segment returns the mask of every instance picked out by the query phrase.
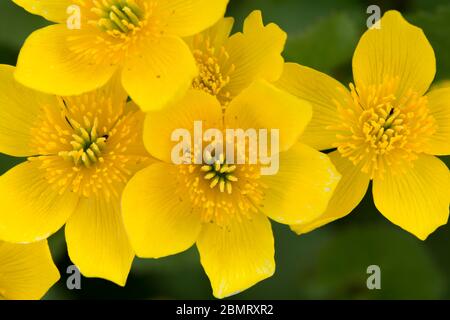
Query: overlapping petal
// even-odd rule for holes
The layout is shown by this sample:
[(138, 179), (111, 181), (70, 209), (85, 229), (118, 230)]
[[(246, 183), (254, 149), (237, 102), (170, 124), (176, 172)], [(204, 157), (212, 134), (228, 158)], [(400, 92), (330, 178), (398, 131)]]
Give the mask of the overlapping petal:
[(280, 154), (279, 165), (279, 172), (273, 175), (262, 176), (261, 181), (267, 187), (262, 209), (263, 212), (275, 221), (286, 224), (296, 224), (308, 222), (318, 217), (324, 212), (340, 178), (339, 174), (330, 160), (328, 156), (300, 143), (298, 143), (287, 151)]
[(220, 105), (216, 98), (201, 91), (194, 90), (190, 90), (179, 102), (168, 107), (161, 111), (148, 113), (146, 117), (144, 128), (144, 142), (147, 149), (151, 155), (161, 160), (168, 162), (172, 162), (171, 154), (174, 146), (179, 142), (172, 141), (172, 134), (178, 129), (187, 129), (191, 136), (192, 141), (194, 138), (194, 121), (201, 121), (203, 132), (209, 128), (221, 129), (223, 125), (222, 122), (222, 113)]
[(226, 44), (225, 49), (229, 57), (226, 68), (230, 65), (234, 65), (234, 70), (230, 75), (230, 81), (225, 88), (230, 94), (230, 99), (236, 96), (243, 90), (252, 84), (252, 82), (258, 79), (264, 79), (270, 82), (278, 80), (282, 73), (284, 61), (282, 54), (287, 37), (286, 33), (275, 24), (272, 23), (265, 26), (262, 19), (262, 15), (260, 11), (254, 11), (245, 19), (243, 32), (232, 35)]
[(227, 128), (238, 129), (275, 129), (279, 130), (279, 150), (282, 151), (288, 150), (297, 140), (310, 120), (312, 115), (311, 107), (309, 103), (279, 89), (263, 80), (253, 82), (251, 86), (246, 89), (227, 106), (225, 117), (225, 123)]
[(337, 140), (336, 136), (339, 132), (334, 128), (339, 125), (341, 120), (337, 110), (338, 106), (345, 107), (352, 103), (352, 98), (348, 90), (340, 83), (329, 76), (313, 69), (293, 63), (286, 63), (281, 77), (276, 86), (310, 103), (312, 107), (313, 111), (312, 119), (308, 124), (300, 139), (304, 143), (317, 149), (322, 150), (334, 148)]
[(164, 31), (169, 34), (173, 34), (181, 36), (189, 36), (202, 31), (210, 27), (222, 17), (223, 17), (229, 0), (157, 0), (156, 5), (157, 14), (164, 22), (165, 26)]
[(436, 123), (436, 131), (430, 139), (427, 151), (428, 153), (436, 155), (450, 155), (450, 88), (444, 88), (442, 89), (433, 90), (427, 95), (430, 112)]
[(156, 163), (139, 172), (130, 180), (123, 193), (122, 202), (122, 207), (124, 223), (132, 245), (138, 257), (157, 258), (179, 253), (187, 249), (195, 243), (201, 227), (200, 214), (194, 211), (187, 194), (183, 192), (183, 188), (177, 178), (177, 169), (174, 165), (163, 163)]
[(211, 27), (200, 33), (190, 37), (185, 38), (185, 40), (191, 48), (191, 50), (196, 50), (194, 45), (195, 40), (202, 40), (209, 39), (209, 43), (211, 47), (218, 51), (225, 44), (229, 37), (231, 32), (234, 25), (234, 18), (230, 17), (224, 17)]
[(307, 222), (290, 226), (292, 230), (299, 234), (306, 233), (347, 215), (360, 203), (367, 191), (370, 181), (370, 177), (366, 174), (362, 172), (360, 166), (356, 166), (347, 159), (342, 157), (338, 151), (334, 151), (329, 154), (330, 159), (335, 166), (337, 170), (342, 176), (328, 204), (326, 211), (315, 219)]
[(115, 72), (120, 60), (113, 61), (110, 57), (110, 53), (106, 47), (97, 44), (97, 34), (83, 30), (68, 30), (64, 24), (47, 26), (34, 32), (26, 40), (19, 55), (15, 76), (18, 81), (26, 86), (39, 91), (55, 94), (62, 96), (76, 95), (96, 89), (106, 84)]
[(145, 111), (151, 111), (158, 110), (171, 103), (173, 103), (182, 97), (190, 86), (198, 71), (194, 60), (187, 44), (177, 37), (165, 36), (154, 39), (146, 39), (141, 42), (136, 52), (128, 57), (125, 63), (122, 73), (122, 79), (124, 87), (135, 102)]
[(58, 104), (56, 97), (31, 90), (21, 85), (14, 80), (14, 67), (4, 65), (0, 65), (0, 151), (7, 154), (20, 157), (25, 156), (38, 155), (38, 151), (32, 143), (33, 137), (32, 129), (37, 125), (36, 122), (43, 106), (57, 106)]

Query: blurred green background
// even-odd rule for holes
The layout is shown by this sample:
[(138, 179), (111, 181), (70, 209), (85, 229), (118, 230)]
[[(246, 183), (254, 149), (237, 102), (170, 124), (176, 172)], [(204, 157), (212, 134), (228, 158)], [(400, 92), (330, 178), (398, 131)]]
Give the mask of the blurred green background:
[[(275, 275), (233, 298), (242, 299), (450, 299), (450, 226), (441, 227), (423, 243), (387, 221), (376, 211), (370, 191), (359, 206), (348, 217), (303, 236), (297, 236), (286, 226), (273, 223), (276, 246), (277, 271)], [(413, 23), (423, 28), (436, 53), (438, 66), (436, 83), (450, 78), (450, 0), (394, 0), (390, 1), (328, 0), (231, 0), (227, 15), (237, 19), (235, 30), (241, 30), (243, 19), (254, 9), (262, 10), (265, 22), (275, 22), (288, 32), (289, 36), (285, 54), (286, 60), (293, 61), (312, 67), (329, 74), (346, 84), (351, 81), (351, 57), (360, 36), (365, 30), (366, 10), (370, 4), (378, 4), (383, 10), (398, 9)], [(67, 256), (63, 232), (61, 231), (49, 239), (53, 255), (61, 274), (61, 280), (46, 295), (46, 299), (208, 299), (212, 298), (209, 282), (200, 265), (198, 253), (195, 247), (182, 254), (159, 260), (135, 259), (126, 288), (122, 288), (103, 280), (82, 278), (82, 289), (69, 291), (66, 287), (67, 274), (66, 269), (71, 263)], [(0, 63), (14, 65), (21, 45), (27, 36), (34, 30), (48, 24), (45, 20), (27, 13), (7, 0), (0, 0)], [(368, 290), (366, 286), (367, 267), (373, 264), (381, 267), (381, 290)], [(1, 174), (22, 160), (0, 154), (0, 168)], [(450, 157), (444, 157), (445, 161), (449, 167)]]

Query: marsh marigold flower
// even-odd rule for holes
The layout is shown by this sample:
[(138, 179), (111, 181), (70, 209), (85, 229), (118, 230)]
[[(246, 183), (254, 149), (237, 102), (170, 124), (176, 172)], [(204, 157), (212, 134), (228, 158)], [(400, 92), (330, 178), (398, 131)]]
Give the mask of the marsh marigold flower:
[(230, 35), (235, 20), (230, 17), (223, 18), (212, 27), (192, 37), (187, 40), (195, 58), (199, 69), (199, 75), (194, 79), (193, 87), (204, 91), (217, 97), (223, 106), (227, 104), (244, 89), (257, 79), (264, 79), (270, 82), (278, 80), (282, 73), (284, 60), (281, 54), (284, 48), (287, 36), (277, 25), (272, 23), (265, 26), (262, 20), (261, 11), (253, 11), (244, 21), (243, 31)]
[(27, 39), (20, 53), (17, 65), (16, 79), (23, 84), (36, 90), (59, 95), (75, 95), (94, 90), (107, 82), (115, 72), (119, 72), (125, 89), (144, 111), (158, 109), (185, 93), (198, 71), (193, 56), (188, 47), (181, 37), (191, 36), (213, 25), (224, 15), (228, 0), (40, 0), (12, 0), (32, 13), (40, 15), (51, 21), (58, 23), (36, 31)]
[[(280, 223), (289, 224), (312, 220), (322, 214), (339, 179), (339, 175), (326, 155), (296, 141), (311, 116), (311, 108), (309, 104), (262, 81), (257, 81), (234, 98), (223, 113), (222, 107), (216, 98), (199, 90), (191, 90), (182, 101), (163, 110), (147, 114), (144, 129), (144, 142), (151, 155), (160, 160), (137, 173), (128, 183), (123, 194), (122, 207), (125, 226), (136, 254), (141, 257), (157, 258), (179, 253), (196, 244), (200, 254), (201, 262), (211, 282), (214, 295), (220, 298), (237, 293), (272, 275), (275, 268), (273, 235), (268, 217)], [(236, 164), (223, 153), (214, 155), (214, 165), (204, 159), (198, 164), (175, 164), (172, 160), (171, 153), (175, 143), (171, 140), (172, 134), (177, 128), (186, 128), (194, 135), (194, 121), (202, 121), (204, 130), (211, 129), (279, 129), (279, 171), (274, 175), (261, 175), (261, 162)], [(185, 149), (188, 154), (195, 151)]]
[(313, 104), (314, 115), (301, 140), (321, 150), (338, 148), (329, 154), (337, 169), (343, 176), (325, 214), (315, 221), (292, 226), (296, 232), (303, 233), (346, 215), (354, 209), (364, 196), (371, 180), (374, 201), (377, 208), (387, 219), (423, 240), (438, 227), (447, 222), (449, 211), (450, 174), (445, 164), (434, 155), (450, 155), (450, 89), (428, 90), (435, 75), (435, 55), (422, 30), (410, 24), (396, 11), (388, 11), (381, 20), (381, 29), (370, 29), (362, 37), (356, 49), (353, 59), (354, 84), (350, 84), (350, 91), (335, 80), (315, 70), (294, 64), (287, 64), (278, 86)]
[(51, 286), (57, 282), (60, 277), (59, 272), (53, 262), (49, 248), (46, 239), (35, 243), (27, 244), (14, 244), (0, 241), (0, 300), (5, 299), (28, 300), (41, 299)]
[(121, 285), (125, 283), (134, 255), (124, 230), (120, 210), (120, 199), (123, 188), (131, 175), (142, 167), (148, 159), (142, 141), (143, 112), (126, 103), (127, 97), (116, 78), (106, 86), (92, 92), (72, 97), (58, 97), (37, 92), (22, 86), (13, 80), (14, 67), (2, 65), (0, 69), (0, 151), (13, 156), (28, 157), (26, 161), (14, 167), (0, 177), (0, 239), (11, 242), (24, 243), (45, 239), (66, 224), (65, 233), (69, 256), (85, 276), (105, 278)]

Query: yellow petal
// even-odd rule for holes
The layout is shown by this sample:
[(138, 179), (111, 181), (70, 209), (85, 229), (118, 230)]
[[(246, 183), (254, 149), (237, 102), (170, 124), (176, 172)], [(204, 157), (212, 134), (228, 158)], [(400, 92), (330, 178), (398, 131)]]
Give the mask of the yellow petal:
[(51, 21), (64, 23), (69, 17), (67, 10), (70, 6), (74, 4), (74, 0), (12, 0), (13, 2), (22, 7), (29, 12), (33, 14), (39, 15)]
[(324, 212), (340, 178), (340, 174), (336, 170), (329, 158), (324, 154), (319, 152), (312, 148), (297, 142), (290, 150), (280, 154), (279, 165), (280, 165), (279, 172), (274, 175), (262, 176), (261, 181), (267, 186), (262, 211), (271, 218), (280, 223), (289, 224), (293, 224), (304, 223), (316, 218)]
[(337, 170), (342, 176), (330, 200), (327, 208), (324, 214), (321, 215), (312, 221), (291, 226), (292, 230), (299, 234), (307, 233), (326, 224), (343, 217), (350, 213), (360, 202), (363, 198), (368, 188), (370, 180), (369, 176), (362, 172), (360, 168), (354, 165), (348, 159), (341, 157), (339, 151), (335, 151), (329, 154), (330, 159), (335, 166)]
[[(123, 102), (126, 102), (128, 99), (128, 94), (122, 84), (121, 74), (117, 71), (107, 82), (107, 83), (99, 88), (92, 92), (88, 92), (87, 94), (91, 94), (91, 93), (95, 94), (100, 97), (102, 96), (105, 97), (110, 98), (114, 105), (114, 108), (117, 108), (117, 113), (123, 112), (121, 108)], [(136, 111), (140, 109), (135, 109)]]
[(131, 266), (134, 257), (134, 253), (132, 249), (125, 231), (120, 210), (120, 200), (112, 198), (108, 201), (100, 197), (96, 198), (81, 199), (74, 213), (66, 223), (65, 232), (68, 249), (68, 253), (71, 260), (79, 269), (82, 274), (87, 277), (95, 277), (107, 279), (121, 286), (125, 285)]
[(444, 88), (442, 89), (433, 90), (427, 95), (429, 103), (430, 113), (436, 121), (437, 129), (436, 133), (431, 137), (427, 151), (427, 153), (438, 155), (450, 155), (450, 88)]
[(305, 101), (301, 100), (290, 94), (277, 88), (263, 80), (255, 82), (232, 101), (226, 110), (225, 117), (225, 123), (227, 128), (238, 129), (278, 129), (280, 138), (280, 151), (284, 151), (290, 148), (298, 139), (307, 124), (310, 120), (312, 115), (311, 105)]
[(34, 155), (38, 154), (38, 150), (32, 145), (33, 135), (31, 129), (35, 127), (41, 107), (47, 105), (52, 105), (57, 106), (58, 102), (55, 96), (46, 95), (29, 89), (16, 82), (13, 77), (14, 67), (4, 65), (0, 65), (0, 151), (7, 154), (20, 157)]
[[(15, 77), (21, 83), (33, 89), (62, 96), (77, 95), (103, 86), (112, 76), (117, 68), (117, 62), (113, 62), (106, 56), (110, 54), (104, 47), (93, 48), (97, 41), (97, 34), (82, 30), (68, 30), (65, 25), (52, 25), (36, 31), (31, 34), (25, 42), (19, 55)], [(91, 52), (95, 50), (95, 55)]]
[(189, 36), (200, 32), (210, 27), (223, 17), (229, 0), (189, 0), (185, 1), (175, 0), (158, 0), (156, 10), (160, 17), (164, 23), (164, 32), (167, 34), (173, 34), (181, 36)]
[(182, 100), (160, 111), (148, 113), (146, 117), (144, 128), (144, 142), (146, 147), (150, 154), (159, 159), (167, 162), (171, 162), (171, 153), (173, 148), (178, 142), (171, 141), (171, 136), (175, 129), (186, 129), (190, 132), (192, 142), (194, 131), (194, 121), (202, 121), (203, 132), (209, 128), (213, 128), (222, 129), (221, 119), (222, 115), (222, 110), (220, 105), (216, 98), (201, 91), (193, 90), (189, 90)]
[(406, 168), (403, 174), (395, 174), (391, 172), (386, 172), (384, 179), (374, 179), (373, 184), (373, 191), (374, 201), (377, 208), (383, 215), (393, 223), (413, 234), (420, 239), (424, 240), (440, 226), (447, 223), (449, 212), (450, 186), (450, 175), (449, 170), (445, 164), (436, 157), (428, 155), (420, 155), (418, 159), (414, 162), (414, 168)]
[(0, 177), (0, 192), (1, 196), (0, 207), (0, 239), (10, 242), (33, 242), (46, 238), (58, 230), (66, 221), (73, 212), (78, 200), (78, 196), (69, 191), (59, 194), (60, 190), (56, 184), (50, 185), (47, 181), (45, 175), (45, 171), (39, 168), (38, 162), (27, 161), (16, 166)]
[(135, 163), (139, 169), (134, 169), (133, 173), (143, 168), (155, 160), (149, 154), (144, 145), (143, 137), (144, 125), (146, 114), (140, 110), (140, 109), (133, 101), (129, 101), (125, 106), (124, 113), (125, 114), (133, 113), (138, 122), (133, 128), (134, 132), (136, 132), (138, 139), (132, 144), (128, 146), (124, 153), (126, 155), (135, 155), (148, 158), (143, 162), (137, 162)]
[(302, 99), (307, 101), (312, 105), (313, 113), (312, 119), (309, 123), (300, 139), (304, 143), (320, 150), (332, 149), (337, 139), (336, 137), (337, 131), (332, 129), (341, 123), (336, 107), (339, 105), (344, 107), (352, 103), (352, 97), (346, 88), (339, 82), (325, 74), (310, 68), (293, 63), (286, 63), (281, 77), (276, 86)]
[(179, 99), (186, 93), (198, 71), (193, 57), (187, 45), (180, 38), (165, 36), (155, 40), (149, 39), (142, 41), (137, 49), (137, 53), (128, 57), (123, 70), (122, 77), (123, 85), (134, 101), (145, 111), (149, 111), (158, 110)]
[(199, 213), (193, 210), (189, 200), (183, 190), (180, 191), (180, 183), (177, 178), (177, 168), (173, 165), (162, 163), (156, 163), (139, 172), (130, 180), (123, 193), (122, 206), (124, 223), (133, 248), (139, 257), (152, 258), (157, 258), (182, 252), (192, 246), (196, 241), (201, 225)]
[(231, 220), (231, 224), (226, 227), (220, 227), (215, 224), (209, 224), (204, 227), (197, 242), (197, 246), (199, 251), (202, 265), (210, 280), (214, 296), (218, 298), (224, 298), (238, 293), (273, 275), (275, 270), (274, 251), (274, 242), (270, 223), (268, 219), (262, 215), (256, 213), (251, 220), (245, 218), (241, 221)]
[(214, 50), (219, 50), (225, 43), (228, 39), (233, 27), (234, 23), (234, 18), (230, 17), (226, 17), (221, 19), (215, 24), (201, 33), (195, 35), (190, 37), (185, 38), (185, 40), (188, 44), (190, 46), (191, 50), (194, 49), (194, 40), (198, 37), (203, 40), (204, 39), (209, 39), (211, 47), (216, 49)]
[(46, 240), (28, 244), (13, 244), (0, 241), (0, 298), (23, 300), (33, 300), (42, 298), (47, 291), (58, 281), (60, 277), (59, 272), (53, 262), (52, 257)]
[(230, 81), (225, 90), (229, 91), (233, 98), (257, 79), (264, 79), (270, 82), (278, 80), (282, 73), (284, 60), (281, 54), (285, 45), (287, 36), (285, 32), (276, 25), (272, 23), (264, 26), (261, 13), (260, 11), (253, 11), (246, 19), (244, 23), (243, 33), (235, 33), (224, 46), (229, 55), (229, 64), (233, 64), (235, 69), (230, 75)]
[(421, 96), (427, 91), (433, 80), (436, 72), (436, 62), (433, 49), (421, 29), (410, 24), (405, 20), (399, 12), (395, 11), (387, 11), (381, 20), (381, 29), (369, 29), (361, 38), (355, 52), (353, 59), (353, 72), (356, 86), (363, 86), (380, 84), (387, 78), (398, 77), (400, 82), (396, 96), (400, 97), (411, 89)]

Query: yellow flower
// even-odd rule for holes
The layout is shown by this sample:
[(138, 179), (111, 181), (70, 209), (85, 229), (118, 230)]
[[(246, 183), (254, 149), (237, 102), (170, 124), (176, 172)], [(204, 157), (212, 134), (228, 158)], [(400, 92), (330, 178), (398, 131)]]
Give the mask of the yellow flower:
[(350, 92), (337, 81), (315, 70), (294, 64), (287, 64), (278, 85), (293, 94), (313, 104), (314, 115), (301, 140), (320, 150), (338, 148), (329, 155), (337, 168), (343, 176), (325, 214), (315, 221), (292, 226), (297, 233), (304, 233), (348, 214), (355, 208), (364, 196), (371, 180), (373, 184), (373, 196), (376, 207), (387, 219), (423, 240), (437, 228), (447, 222), (449, 211), (450, 174), (446, 165), (433, 155), (450, 155), (450, 89), (428, 90), (435, 75), (435, 55), (422, 30), (410, 24), (396, 11), (388, 11), (381, 20), (381, 29), (370, 29), (362, 37), (356, 49), (353, 59), (353, 71), (355, 84), (350, 84)]
[[(144, 142), (149, 152), (160, 161), (137, 173), (128, 183), (123, 193), (122, 206), (125, 227), (136, 254), (141, 257), (157, 258), (178, 253), (187, 249), (195, 243), (200, 253), (201, 262), (211, 282), (214, 295), (219, 298), (235, 294), (274, 274), (274, 241), (268, 216), (279, 223), (290, 224), (311, 220), (322, 214), (339, 179), (339, 175), (335, 170), (328, 157), (313, 149), (296, 141), (311, 117), (311, 108), (309, 104), (262, 81), (257, 81), (231, 101), (224, 113), (220, 104), (216, 98), (202, 91), (191, 89), (182, 101), (164, 110), (147, 115), (144, 127)], [(210, 165), (204, 160), (196, 164), (173, 164), (171, 154), (174, 143), (170, 140), (175, 129), (184, 128), (195, 136), (194, 121), (202, 121), (204, 130), (215, 128), (221, 132), (226, 129), (279, 129), (279, 172), (275, 175), (260, 175), (261, 162), (232, 165), (224, 152), (214, 155), (215, 163)]]
[(282, 73), (284, 60), (281, 54), (284, 48), (287, 36), (276, 24), (263, 25), (261, 11), (254, 11), (245, 19), (243, 32), (229, 36), (235, 20), (230, 17), (224, 18), (212, 27), (203, 32), (192, 37), (187, 40), (195, 58), (200, 72), (193, 82), (193, 87), (204, 91), (217, 97), (222, 105), (226, 105), (244, 89), (257, 79), (264, 79), (270, 82), (278, 80)]
[(188, 47), (181, 37), (191, 36), (211, 26), (224, 15), (228, 0), (58, 0), (12, 0), (32, 13), (41, 15), (51, 21), (59, 23), (36, 31), (27, 39), (20, 53), (15, 76), (18, 81), (31, 88), (44, 92), (61, 95), (76, 95), (93, 90), (105, 84), (116, 72), (120, 74), (124, 88), (143, 110), (157, 110), (186, 92), (198, 72), (194, 59)]
[(49, 248), (46, 240), (30, 244), (13, 244), (0, 241), (0, 300), (5, 299), (30, 300), (39, 299), (47, 292), (50, 287), (58, 281), (60, 277), (59, 272), (53, 262)]
[(124, 230), (120, 210), (120, 197), (123, 189), (130, 176), (145, 165), (148, 158), (141, 139), (144, 114), (131, 104), (126, 104), (127, 95), (116, 80), (96, 91), (73, 97), (58, 97), (33, 91), (15, 82), (13, 78), (14, 67), (0, 65), (0, 151), (13, 156), (27, 156), (28, 160), (16, 166), (0, 177), (0, 240), (17, 243), (32, 242), (46, 238), (66, 224), (65, 231), (69, 255), (71, 259), (85, 276), (106, 278), (121, 285), (125, 283), (134, 255)]

